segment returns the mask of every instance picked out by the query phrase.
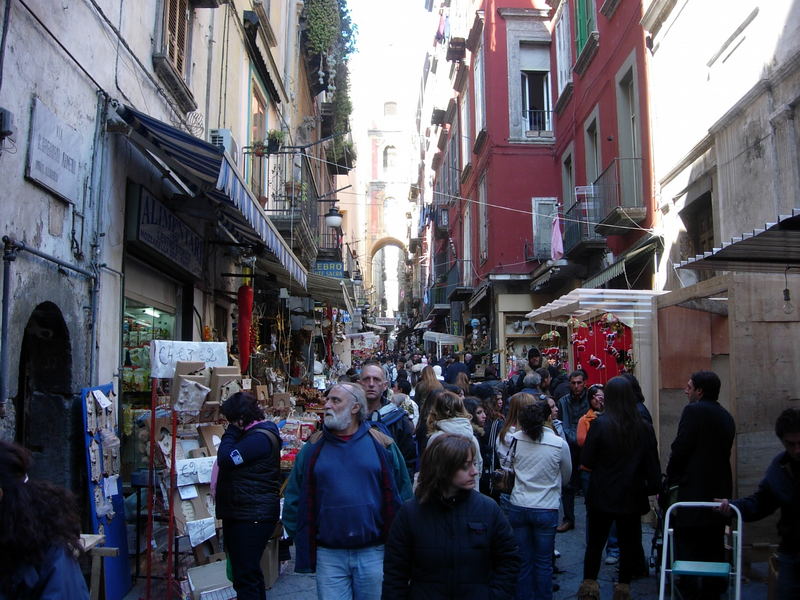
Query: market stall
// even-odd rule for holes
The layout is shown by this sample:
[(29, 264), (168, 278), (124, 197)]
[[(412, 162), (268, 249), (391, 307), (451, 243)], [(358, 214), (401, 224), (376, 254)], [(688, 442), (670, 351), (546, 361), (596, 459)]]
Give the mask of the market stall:
[(578, 288), (550, 303), (530, 311), (525, 317), (538, 327), (547, 328), (539, 338), (544, 356), (560, 356), (571, 370), (578, 366), (587, 371), (590, 383), (603, 383), (622, 372), (633, 372), (639, 380), (648, 406), (652, 410), (657, 397), (657, 355), (656, 340), (657, 330), (655, 297), (663, 292), (643, 290), (591, 289)]
[(463, 348), (464, 338), (460, 336), (431, 331), (425, 331), (423, 335), (423, 340), (427, 351), (433, 352), (435, 348), (435, 355), (438, 357), (454, 352), (458, 352)]

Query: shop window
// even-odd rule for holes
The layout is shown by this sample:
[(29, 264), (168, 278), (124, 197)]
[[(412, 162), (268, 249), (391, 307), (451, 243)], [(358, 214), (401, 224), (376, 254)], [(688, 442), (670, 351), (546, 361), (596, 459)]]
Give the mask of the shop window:
[(150, 369), (149, 354), (151, 341), (160, 339), (169, 340), (174, 339), (175, 331), (175, 315), (154, 307), (126, 298), (124, 312), (122, 348), (123, 357), (122, 392), (150, 392)]

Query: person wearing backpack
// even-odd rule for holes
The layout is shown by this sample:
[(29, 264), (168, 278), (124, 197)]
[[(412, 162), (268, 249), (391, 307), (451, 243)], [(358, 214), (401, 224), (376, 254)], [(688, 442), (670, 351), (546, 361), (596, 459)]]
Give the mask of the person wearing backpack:
[(388, 435), (394, 440), (403, 456), (408, 470), (409, 478), (413, 479), (417, 462), (417, 450), (414, 435), (414, 426), (406, 412), (389, 401), (390, 390), (381, 365), (374, 361), (366, 361), (362, 368), (359, 382), (363, 388), (366, 398), (367, 421), (382, 432)]
[(367, 422), (367, 401), (363, 388), (359, 384), (342, 383), (334, 386), (328, 391), (322, 430), (313, 434), (300, 451), (288, 480), (284, 496), (283, 523), (289, 536), (295, 540), (295, 570), (300, 573), (316, 572), (317, 595), (322, 600), (360, 599), (380, 600), (383, 575), (384, 544), (395, 517), (403, 502), (412, 496), (411, 485), (402, 455), (394, 441)]

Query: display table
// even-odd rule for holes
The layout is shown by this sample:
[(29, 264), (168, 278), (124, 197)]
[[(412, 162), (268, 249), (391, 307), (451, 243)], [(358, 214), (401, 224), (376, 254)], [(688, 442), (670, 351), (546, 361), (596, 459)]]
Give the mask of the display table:
[(102, 567), (102, 558), (117, 556), (119, 552), (119, 548), (107, 547), (102, 546), (105, 542), (105, 536), (100, 534), (80, 534), (80, 543), (83, 551), (91, 556), (90, 600), (99, 600), (100, 594)]

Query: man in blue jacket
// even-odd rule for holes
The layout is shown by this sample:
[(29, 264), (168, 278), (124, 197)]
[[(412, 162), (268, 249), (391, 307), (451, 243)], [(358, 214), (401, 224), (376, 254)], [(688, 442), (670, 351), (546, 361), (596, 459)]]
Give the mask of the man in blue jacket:
[[(756, 492), (750, 496), (731, 501), (740, 511), (745, 521), (755, 521), (763, 518), (780, 509), (781, 515), (777, 525), (780, 541), (777, 554), (779, 567), (776, 599), (785, 600), (800, 598), (800, 408), (790, 408), (783, 411), (776, 421), (775, 432), (786, 450), (774, 458)], [(725, 514), (729, 513), (728, 500), (722, 500), (721, 512)]]
[(410, 480), (402, 455), (393, 440), (366, 422), (367, 400), (361, 385), (341, 382), (332, 388), (327, 395), (323, 431), (314, 433), (298, 455), (284, 494), (283, 522), (288, 534), (295, 538), (295, 568), (297, 572), (316, 572), (317, 593), (320, 600), (351, 598), (380, 600), (382, 587), (384, 544), (393, 520), (401, 504), (412, 496)]

